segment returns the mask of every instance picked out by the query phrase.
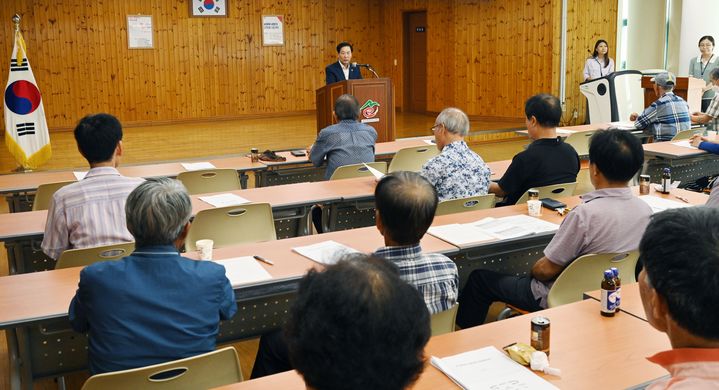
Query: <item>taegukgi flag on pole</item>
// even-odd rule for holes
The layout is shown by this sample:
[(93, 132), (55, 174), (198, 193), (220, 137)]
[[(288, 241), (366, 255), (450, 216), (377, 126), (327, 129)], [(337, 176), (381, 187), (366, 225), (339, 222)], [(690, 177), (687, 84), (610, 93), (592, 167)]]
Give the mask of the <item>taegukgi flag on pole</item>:
[(19, 19), (16, 23), (15, 40), (11, 60), (8, 80), (4, 95), (5, 135), (5, 142), (10, 152), (22, 167), (28, 169), (33, 169), (42, 165), (51, 158), (52, 153), (42, 99), (30, 66), (27, 56), (25, 44), (19, 29)]

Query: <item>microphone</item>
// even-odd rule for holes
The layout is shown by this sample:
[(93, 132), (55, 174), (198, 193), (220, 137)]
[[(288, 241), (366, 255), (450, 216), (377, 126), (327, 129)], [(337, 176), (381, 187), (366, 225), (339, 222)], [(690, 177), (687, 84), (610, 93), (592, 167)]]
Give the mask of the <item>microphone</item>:
[(353, 63), (353, 67), (354, 66), (364, 67), (370, 69), (373, 67), (369, 64), (363, 64)]

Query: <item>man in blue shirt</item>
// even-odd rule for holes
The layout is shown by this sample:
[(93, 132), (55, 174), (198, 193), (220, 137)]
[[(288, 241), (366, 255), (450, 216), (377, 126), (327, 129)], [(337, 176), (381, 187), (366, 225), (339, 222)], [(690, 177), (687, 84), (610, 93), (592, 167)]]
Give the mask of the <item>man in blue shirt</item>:
[(85, 268), (80, 275), (79, 287), (70, 305), (69, 318), (74, 330), (89, 333), (89, 367), (92, 374), (130, 369), (193, 356), (214, 350), (220, 320), (231, 318), (237, 311), (233, 290), (222, 266), (208, 261), (196, 261), (179, 256), (178, 250), (183, 246), (190, 224), (191, 210), (190, 198), (180, 182), (170, 179), (158, 179), (143, 182), (128, 196), (125, 209), (128, 230), (135, 239), (136, 249), (133, 254), (120, 260), (96, 263)]
[(338, 123), (327, 127), (321, 130), (314, 144), (308, 148), (309, 158), (314, 166), (320, 167), (326, 159), (327, 161), (325, 179), (329, 179), (338, 167), (345, 165), (373, 162), (375, 155), (374, 149), (377, 136), (375, 129), (368, 125), (359, 122), (360, 106), (356, 98), (349, 94), (343, 94), (335, 102), (333, 114)]
[(635, 121), (634, 127), (638, 129), (643, 129), (645, 134), (653, 136), (655, 142), (669, 141), (675, 136), (678, 131), (687, 130), (691, 128), (691, 123), (688, 105), (686, 101), (672, 92), (675, 86), (676, 79), (672, 73), (668, 72), (661, 72), (651, 79), (654, 84), (654, 89), (655, 93), (659, 98), (648, 107), (640, 114), (634, 113), (630, 114), (630, 120)]

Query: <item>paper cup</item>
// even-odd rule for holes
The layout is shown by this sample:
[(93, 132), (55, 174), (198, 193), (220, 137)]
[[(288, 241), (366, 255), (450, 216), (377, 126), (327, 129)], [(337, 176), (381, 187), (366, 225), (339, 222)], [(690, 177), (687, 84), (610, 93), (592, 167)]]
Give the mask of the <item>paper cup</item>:
[(213, 243), (214, 244), (213, 240), (206, 239), (196, 241), (196, 247), (199, 252), (201, 260), (212, 260)]

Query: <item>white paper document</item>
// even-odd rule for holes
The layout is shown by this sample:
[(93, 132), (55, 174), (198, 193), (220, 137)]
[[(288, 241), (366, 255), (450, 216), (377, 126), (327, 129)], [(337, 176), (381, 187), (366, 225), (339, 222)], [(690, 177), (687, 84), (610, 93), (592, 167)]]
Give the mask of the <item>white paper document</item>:
[(292, 250), (299, 254), (319, 263), (327, 265), (332, 265), (336, 263), (344, 257), (351, 254), (361, 253), (354, 249), (331, 240), (326, 241), (311, 245), (293, 248)]
[(645, 195), (643, 196), (639, 196), (639, 198), (648, 204), (652, 208), (653, 213), (657, 213), (668, 209), (690, 207), (693, 205), (687, 203), (658, 197), (650, 195)]
[(424, 142), (430, 145), (436, 145), (436, 143), (434, 139), (425, 139)]
[(559, 135), (566, 135), (564, 136), (570, 135), (576, 132), (577, 131), (565, 128), (557, 127), (556, 129), (556, 133)]
[(523, 366), (515, 362), (495, 347), (491, 346), (443, 358), (431, 356), (430, 363), (441, 371), (457, 384), (464, 389), (521, 390), (529, 389), (536, 390), (553, 390), (558, 388)]
[(73, 174), (75, 177), (77, 181), (81, 181), (86, 176), (88, 172), (86, 171), (74, 171)]
[(612, 127), (614, 127), (625, 130), (636, 130), (636, 127), (634, 126), (634, 122), (630, 121), (618, 121), (614, 122), (611, 122)]
[(235, 194), (229, 193), (224, 193), (216, 195), (208, 196), (200, 196), (199, 199), (217, 208), (222, 207), (232, 206), (250, 203), (250, 201), (242, 197)]
[(500, 218), (495, 218), (489, 217), (471, 223), (446, 225), (430, 227), (428, 233), (447, 242), (460, 247), (466, 246), (483, 242), (506, 240), (541, 233), (558, 231), (559, 225), (536, 218), (524, 215), (517, 215)]
[(686, 148), (698, 150), (698, 148), (691, 145), (689, 140), (684, 140), (680, 141), (672, 142), (672, 144), (678, 146)]
[(386, 174), (384, 174), (378, 170), (370, 166), (365, 163), (362, 164), (371, 172), (374, 177), (378, 180), (382, 179), (385, 175)]
[(250, 256), (244, 256), (246, 257), (241, 257), (219, 260), (215, 260), (215, 262), (225, 267), (226, 276), (229, 280), (233, 288), (246, 284), (273, 279), (272, 276), (261, 266), (257, 260)]
[(215, 169), (216, 167), (212, 164), (209, 162), (198, 162), (196, 163), (181, 163), (181, 164), (185, 170), (190, 171), (194, 171), (208, 169)]

